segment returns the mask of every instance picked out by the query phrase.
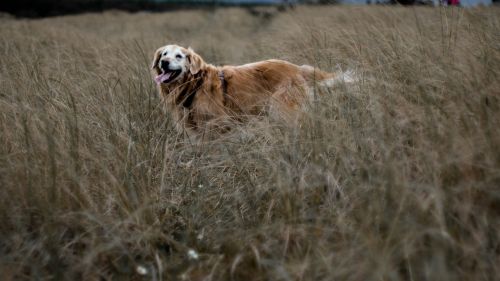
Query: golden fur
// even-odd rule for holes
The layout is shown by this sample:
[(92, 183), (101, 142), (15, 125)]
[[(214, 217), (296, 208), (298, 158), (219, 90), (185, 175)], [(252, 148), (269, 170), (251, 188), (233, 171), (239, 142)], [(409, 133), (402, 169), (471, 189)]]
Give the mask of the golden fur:
[[(181, 67), (185, 68), (176, 80), (168, 83), (158, 83), (159, 94), (166, 109), (173, 116), (178, 131), (197, 132), (208, 129), (222, 129), (228, 120), (243, 120), (246, 116), (259, 115), (265, 113), (275, 114), (288, 120), (294, 118), (294, 114), (310, 98), (315, 82), (324, 81), (334, 78), (334, 74), (324, 72), (307, 65), (300, 66), (281, 60), (267, 60), (239, 66), (224, 66), (218, 67), (207, 63), (197, 54), (193, 50), (173, 45), (169, 45), (158, 49), (155, 54), (152, 67), (154, 76), (162, 74), (163, 70), (159, 67), (160, 60), (164, 60), (167, 47), (170, 53), (175, 51), (182, 54), (176, 56)], [(181, 56), (185, 56), (185, 61), (183, 66)], [(219, 77), (223, 73), (224, 78)]]

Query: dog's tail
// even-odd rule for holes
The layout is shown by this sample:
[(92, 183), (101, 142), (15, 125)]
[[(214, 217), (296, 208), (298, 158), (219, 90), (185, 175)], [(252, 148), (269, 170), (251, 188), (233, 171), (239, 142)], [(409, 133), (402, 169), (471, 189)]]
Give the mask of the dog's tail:
[(358, 81), (358, 78), (354, 70), (350, 69), (351, 70), (335, 72), (333, 76), (328, 78), (321, 81), (319, 81), (319, 85), (322, 86), (329, 87), (333, 87), (336, 85), (344, 83), (345, 84), (349, 84)]
[(312, 79), (318, 86), (329, 87), (334, 87), (334, 86), (342, 83), (347, 84), (353, 83), (359, 80), (357, 73), (351, 69), (344, 71), (339, 68), (339, 70), (333, 73), (324, 72), (313, 67), (308, 65), (303, 65), (302, 67), (309, 75)]

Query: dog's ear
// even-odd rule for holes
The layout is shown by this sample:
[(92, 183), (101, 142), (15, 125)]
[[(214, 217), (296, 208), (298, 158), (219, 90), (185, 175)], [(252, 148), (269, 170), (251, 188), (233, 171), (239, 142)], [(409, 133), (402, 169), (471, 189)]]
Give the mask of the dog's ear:
[(160, 48), (156, 50), (154, 56), (153, 61), (151, 66), (151, 70), (152, 69), (158, 68), (158, 63), (160, 59), (162, 50), (164, 49), (162, 48)]
[(202, 69), (205, 67), (205, 63), (201, 57), (197, 54), (194, 51), (191, 47), (189, 47), (187, 56), (189, 63), (189, 70), (192, 75), (196, 74)]

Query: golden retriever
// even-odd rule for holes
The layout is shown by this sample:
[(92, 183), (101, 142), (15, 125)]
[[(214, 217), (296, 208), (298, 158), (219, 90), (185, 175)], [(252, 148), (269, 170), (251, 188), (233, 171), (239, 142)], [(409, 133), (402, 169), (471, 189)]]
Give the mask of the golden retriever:
[(152, 67), (153, 75), (157, 85), (160, 97), (166, 109), (172, 116), (179, 131), (198, 133), (207, 129), (220, 131), (226, 128), (229, 120), (242, 120), (246, 117), (269, 113), (274, 114), (289, 121), (296, 117), (296, 113), (313, 95), (315, 83), (330, 83), (338, 79), (338, 75), (328, 73), (307, 65), (299, 66), (286, 61), (273, 59), (237, 66), (215, 66), (207, 63), (196, 53), (190, 48), (185, 48), (175, 45), (167, 45), (160, 48), (155, 52)]

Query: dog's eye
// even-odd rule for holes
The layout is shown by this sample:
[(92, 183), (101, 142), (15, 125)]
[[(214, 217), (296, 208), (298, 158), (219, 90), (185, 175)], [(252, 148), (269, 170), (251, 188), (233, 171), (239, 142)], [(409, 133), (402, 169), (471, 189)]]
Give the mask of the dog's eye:
[(179, 53), (178, 55), (177, 53), (176, 58), (181, 59), (182, 57)]

